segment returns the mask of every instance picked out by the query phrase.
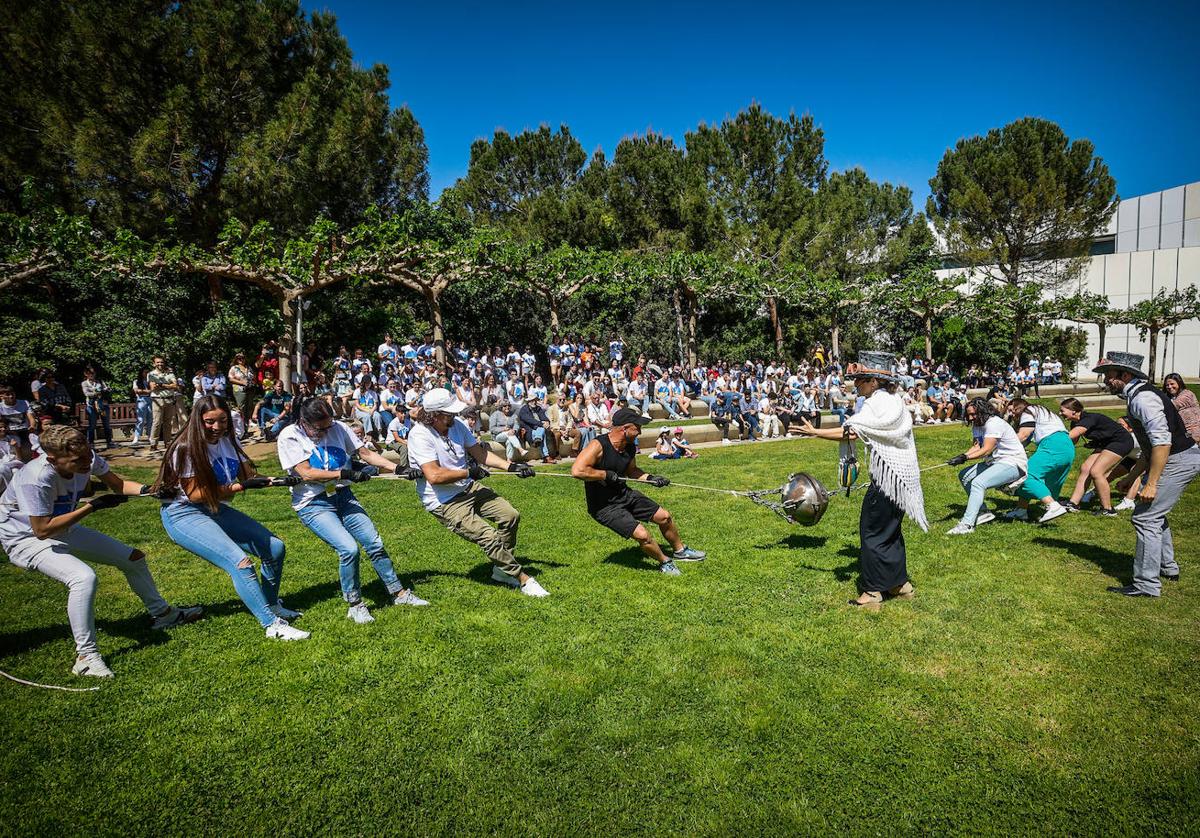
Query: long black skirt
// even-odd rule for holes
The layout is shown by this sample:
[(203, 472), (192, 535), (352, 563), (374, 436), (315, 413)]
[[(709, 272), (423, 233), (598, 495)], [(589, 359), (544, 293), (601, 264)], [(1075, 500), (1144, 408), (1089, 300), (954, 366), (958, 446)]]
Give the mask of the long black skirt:
[(885, 495), (876, 483), (872, 482), (866, 492), (860, 515), (860, 573), (859, 590), (864, 591), (884, 592), (908, 582), (905, 544), (901, 526), (904, 514), (901, 508)]

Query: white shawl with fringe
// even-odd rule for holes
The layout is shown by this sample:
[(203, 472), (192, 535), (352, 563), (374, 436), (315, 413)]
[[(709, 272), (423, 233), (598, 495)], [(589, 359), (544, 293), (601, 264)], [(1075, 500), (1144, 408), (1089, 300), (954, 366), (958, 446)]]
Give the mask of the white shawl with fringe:
[(900, 398), (880, 388), (863, 402), (862, 410), (847, 418), (845, 424), (853, 429), (857, 435), (863, 438), (871, 453), (870, 462), (871, 476), (886, 496), (894, 502), (927, 533), (928, 527), (910, 414)]

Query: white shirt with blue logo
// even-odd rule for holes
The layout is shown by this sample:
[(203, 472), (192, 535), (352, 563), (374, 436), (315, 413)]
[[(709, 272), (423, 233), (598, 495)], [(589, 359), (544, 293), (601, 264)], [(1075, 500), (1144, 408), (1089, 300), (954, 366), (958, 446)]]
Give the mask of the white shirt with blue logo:
[(109, 472), (109, 466), (103, 458), (93, 452), (91, 471), (63, 478), (44, 455), (30, 462), (16, 472), (0, 499), (0, 544), (8, 545), (14, 540), (32, 535), (30, 516), (54, 518), (74, 510), (92, 475), (101, 476)]
[[(240, 455), (238, 449), (228, 436), (224, 436), (215, 444), (206, 444), (208, 460), (213, 470), (218, 486), (225, 487), (239, 481), (240, 465), (245, 455)], [(175, 465), (180, 481), (195, 477), (195, 470), (183, 446), (177, 446), (174, 455)], [(189, 502), (181, 486), (172, 502)]]
[[(295, 469), (298, 464), (305, 462), (313, 469), (337, 471), (350, 466), (352, 455), (362, 447), (363, 443), (345, 423), (337, 421), (315, 441), (310, 438), (298, 424), (290, 425), (281, 432), (277, 441), (277, 451), (281, 466), (294, 476), (299, 476)], [(331, 495), (339, 489), (350, 485), (349, 481), (334, 480), (301, 483), (291, 488), (293, 509), (299, 510), (324, 493)]]

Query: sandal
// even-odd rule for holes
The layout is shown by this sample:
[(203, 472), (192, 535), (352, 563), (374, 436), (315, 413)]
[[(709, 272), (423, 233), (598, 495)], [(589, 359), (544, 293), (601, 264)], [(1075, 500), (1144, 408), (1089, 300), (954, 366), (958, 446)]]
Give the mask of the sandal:
[(868, 597), (867, 601), (862, 601), (859, 599), (853, 599), (848, 601), (850, 605), (865, 609), (871, 611), (876, 611), (880, 610), (883, 600), (882, 593), (874, 591), (865, 591), (859, 596), (864, 596)]
[(887, 593), (889, 598), (910, 600), (914, 598), (915, 594), (915, 589), (910, 580), (906, 581), (903, 585), (890, 589)]

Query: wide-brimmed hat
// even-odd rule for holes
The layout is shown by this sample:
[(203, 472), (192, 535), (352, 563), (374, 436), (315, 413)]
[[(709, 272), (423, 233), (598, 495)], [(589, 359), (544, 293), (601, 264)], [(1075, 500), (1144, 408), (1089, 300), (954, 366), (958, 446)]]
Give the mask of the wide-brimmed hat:
[(467, 405), (459, 400), (447, 390), (440, 388), (435, 388), (424, 395), (421, 401), (422, 408), (431, 413), (437, 412), (457, 414), (466, 409)]
[(1110, 351), (1100, 360), (1092, 371), (1096, 373), (1102, 373), (1110, 369), (1129, 372), (1138, 378), (1147, 378), (1147, 374), (1141, 369), (1144, 362), (1144, 356), (1140, 354), (1116, 351)]
[(894, 371), (896, 364), (895, 355), (891, 353), (872, 351), (859, 352), (858, 361), (850, 363), (847, 367), (847, 375), (852, 378), (874, 378), (889, 382), (897, 382), (898, 378)]

